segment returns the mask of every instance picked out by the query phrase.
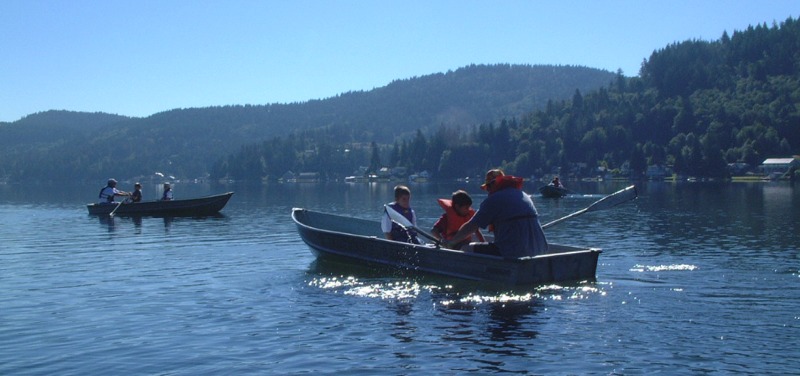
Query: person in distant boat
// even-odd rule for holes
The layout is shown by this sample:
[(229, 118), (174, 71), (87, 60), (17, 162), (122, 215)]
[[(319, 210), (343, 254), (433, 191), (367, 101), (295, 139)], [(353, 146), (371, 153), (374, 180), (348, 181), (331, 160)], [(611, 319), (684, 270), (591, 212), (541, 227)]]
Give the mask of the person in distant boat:
[[(432, 235), (441, 240), (449, 240), (453, 237), (463, 224), (469, 221), (473, 216), (475, 211), (472, 207), (473, 200), (468, 193), (462, 190), (458, 190), (452, 194), (451, 199), (438, 199), (438, 203), (445, 211), (434, 225), (431, 231)], [(469, 236), (461, 241), (452, 245), (453, 249), (459, 249), (473, 241), (483, 242), (484, 240), (480, 230), (476, 230), (473, 236)]]
[[(384, 213), (381, 222), (381, 227), (386, 239), (417, 244), (421, 243), (418, 238), (415, 230), (411, 228), (405, 229), (398, 224), (392, 221), (388, 213)], [(403, 185), (399, 185), (394, 188), (395, 201), (387, 205), (392, 209), (404, 216), (411, 223), (416, 227), (416, 215), (410, 204), (411, 193), (409, 188)]]
[(120, 196), (130, 196), (131, 194), (127, 192), (121, 191), (116, 189), (117, 181), (114, 178), (108, 179), (106, 187), (102, 188), (99, 194), (99, 203), (116, 204), (115, 197)]
[(161, 200), (164, 201), (169, 201), (173, 200), (173, 192), (171, 188), (171, 184), (167, 182), (168, 183), (164, 183), (163, 187), (164, 191)]
[(131, 195), (131, 201), (134, 203), (140, 202), (142, 199), (142, 194), (141, 190), (142, 186), (138, 181), (134, 186), (134, 190)]
[(560, 181), (558, 176), (554, 177), (554, 178), (549, 185), (553, 186), (557, 188), (562, 188), (564, 187)]
[(482, 202), (474, 216), (460, 228), (450, 241), (444, 243), (445, 247), (459, 242), (480, 228), (485, 228), (491, 224), (494, 228), (494, 242), (471, 243), (463, 248), (463, 251), (502, 256), (508, 258), (514, 258), (544, 254), (548, 252), (548, 244), (544, 233), (539, 221), (538, 213), (530, 196), (522, 191), (523, 178), (506, 175), (499, 169), (492, 169), (487, 172), (485, 182), (481, 187), (489, 193), (488, 197)]

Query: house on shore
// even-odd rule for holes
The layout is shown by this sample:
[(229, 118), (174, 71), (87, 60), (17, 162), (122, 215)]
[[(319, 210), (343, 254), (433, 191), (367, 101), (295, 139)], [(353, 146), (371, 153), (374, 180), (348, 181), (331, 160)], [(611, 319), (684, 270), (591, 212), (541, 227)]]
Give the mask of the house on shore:
[(759, 170), (772, 179), (778, 179), (788, 174), (792, 176), (796, 170), (800, 169), (800, 156), (794, 156), (791, 158), (768, 158), (759, 166)]
[(655, 181), (664, 181), (665, 177), (671, 174), (671, 173), (667, 167), (663, 165), (651, 165), (647, 167), (645, 174), (648, 180)]
[(279, 181), (287, 183), (308, 183), (319, 182), (321, 179), (320, 174), (316, 172), (309, 172), (293, 173), (292, 171), (288, 171), (282, 175)]
[(782, 173), (787, 171), (793, 167), (798, 168), (800, 167), (800, 156), (795, 156), (790, 158), (769, 158), (765, 160), (761, 164), (760, 168), (764, 173), (769, 174), (775, 172), (780, 172)]

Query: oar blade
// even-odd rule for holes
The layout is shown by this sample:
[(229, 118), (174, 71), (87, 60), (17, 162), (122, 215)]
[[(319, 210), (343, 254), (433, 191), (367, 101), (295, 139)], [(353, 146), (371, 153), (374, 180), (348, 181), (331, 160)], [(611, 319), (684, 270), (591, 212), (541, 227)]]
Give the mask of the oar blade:
[(420, 234), (434, 242), (437, 247), (439, 246), (440, 240), (416, 226), (412, 223), (405, 217), (387, 204), (384, 207), (386, 212), (389, 216), (391, 220), (406, 228), (412, 228), (416, 230)]
[(634, 184), (625, 188), (603, 198), (590, 205), (586, 210), (588, 212), (608, 209), (629, 201), (638, 197), (638, 193)]
[(569, 219), (583, 214), (587, 212), (602, 210), (611, 208), (639, 197), (635, 186), (632, 185), (605, 197), (595, 202), (588, 207), (563, 217), (550, 222), (543, 225), (542, 228), (545, 229)]
[(390, 219), (407, 228), (412, 228), (413, 224), (404, 216), (398, 212), (388, 205), (384, 205), (386, 213), (389, 215)]
[(115, 213), (119, 208), (122, 204), (122, 200), (120, 203), (118, 203), (116, 207), (109, 213), (109, 217), (112, 218), (113, 218)]

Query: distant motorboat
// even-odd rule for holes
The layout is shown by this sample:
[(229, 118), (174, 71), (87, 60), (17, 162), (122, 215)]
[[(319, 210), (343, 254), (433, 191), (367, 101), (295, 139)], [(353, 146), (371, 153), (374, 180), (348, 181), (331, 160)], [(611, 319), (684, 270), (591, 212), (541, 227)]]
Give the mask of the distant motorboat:
[(545, 198), (560, 198), (568, 195), (569, 191), (565, 188), (561, 187), (557, 187), (553, 185), (546, 185), (539, 189), (540, 194)]

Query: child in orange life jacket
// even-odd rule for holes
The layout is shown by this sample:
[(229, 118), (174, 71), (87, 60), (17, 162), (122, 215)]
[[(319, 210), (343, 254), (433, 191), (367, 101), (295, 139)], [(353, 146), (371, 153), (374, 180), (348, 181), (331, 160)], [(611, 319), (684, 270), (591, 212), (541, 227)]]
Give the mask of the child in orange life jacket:
[[(431, 231), (434, 236), (440, 239), (450, 240), (462, 225), (470, 220), (476, 211), (471, 207), (472, 200), (468, 193), (462, 190), (458, 190), (452, 194), (452, 199), (438, 199), (439, 205), (446, 211), (434, 225)], [(485, 240), (479, 230), (476, 230), (474, 236), (467, 237), (462, 241), (453, 245), (453, 249), (459, 249), (463, 246), (468, 244), (472, 241), (478, 241), (482, 242)]]

